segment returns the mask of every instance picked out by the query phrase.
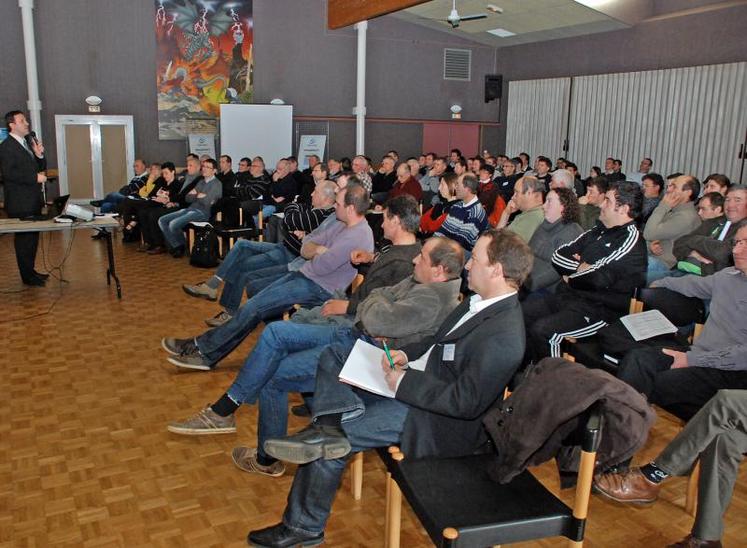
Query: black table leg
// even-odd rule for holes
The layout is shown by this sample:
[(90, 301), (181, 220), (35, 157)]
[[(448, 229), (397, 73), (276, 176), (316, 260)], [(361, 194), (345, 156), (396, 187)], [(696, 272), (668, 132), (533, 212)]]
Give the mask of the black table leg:
[(108, 264), (107, 275), (107, 284), (111, 286), (111, 278), (115, 279), (115, 283), (117, 292), (117, 296), (120, 300), (122, 298), (121, 285), (115, 269), (112, 238), (112, 233), (106, 229), (102, 229), (101, 232), (105, 237), (107, 245)]

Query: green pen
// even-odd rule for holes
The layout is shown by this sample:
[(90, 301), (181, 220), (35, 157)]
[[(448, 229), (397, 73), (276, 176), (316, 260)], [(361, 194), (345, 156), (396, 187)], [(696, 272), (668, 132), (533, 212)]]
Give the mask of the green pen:
[(392, 370), (395, 369), (395, 365), (388, 346), (386, 342), (387, 341), (383, 341), (383, 347), (386, 355), (390, 364), (390, 367)]

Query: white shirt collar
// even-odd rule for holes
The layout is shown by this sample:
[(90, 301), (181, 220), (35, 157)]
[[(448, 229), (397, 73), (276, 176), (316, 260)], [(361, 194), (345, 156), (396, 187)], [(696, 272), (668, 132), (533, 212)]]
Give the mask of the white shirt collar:
[(492, 298), (483, 300), (479, 294), (475, 294), (470, 297), (469, 309), (471, 313), (476, 314), (480, 312), (490, 306), (500, 301), (516, 294), (517, 294), (517, 290), (509, 293), (505, 294)]
[(8, 134), (15, 139), (22, 146), (27, 150), (28, 146), (24, 138), (12, 133)]
[(463, 202), (464, 206), (464, 207), (468, 207), (478, 201), (478, 197), (474, 195), (473, 199), (466, 203)]

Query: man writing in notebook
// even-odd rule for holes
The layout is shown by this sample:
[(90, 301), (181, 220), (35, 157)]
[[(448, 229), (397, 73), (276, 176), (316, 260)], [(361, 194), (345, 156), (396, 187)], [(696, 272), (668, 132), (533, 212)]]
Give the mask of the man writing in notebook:
[(381, 373), (394, 393), (394, 398), (381, 397), (339, 382), (338, 376), (347, 356), (346, 349), (333, 345), (322, 354), (317, 371), (313, 421), (307, 428), (292, 436), (267, 440), (264, 449), (270, 456), (302, 464), (296, 472), (282, 523), (250, 533), (248, 540), (254, 546), (280, 547), (301, 544), (309, 546), (323, 542), (325, 525), (347, 460), (351, 452), (398, 443), (408, 457), (442, 456), (449, 457), (473, 453), (487, 441), (481, 421), (484, 414), (495, 404), (520, 363), (524, 350), (524, 336), (517, 290), (531, 270), (532, 252), (517, 235), (505, 231), (489, 230), (479, 238), (467, 265), (470, 287), (476, 294), (464, 300), (447, 318), (434, 336), (392, 352), (393, 369), (383, 358)]

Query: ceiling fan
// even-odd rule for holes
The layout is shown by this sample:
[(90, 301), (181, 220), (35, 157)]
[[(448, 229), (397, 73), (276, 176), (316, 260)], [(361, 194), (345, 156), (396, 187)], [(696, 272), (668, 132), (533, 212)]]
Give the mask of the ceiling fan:
[(453, 4), (451, 12), (445, 20), (454, 28), (458, 27), (462, 21), (469, 21), (487, 18), (488, 14), (476, 14), (464, 16), (460, 16), (457, 10), (456, 5), (456, 0), (453, 0)]

